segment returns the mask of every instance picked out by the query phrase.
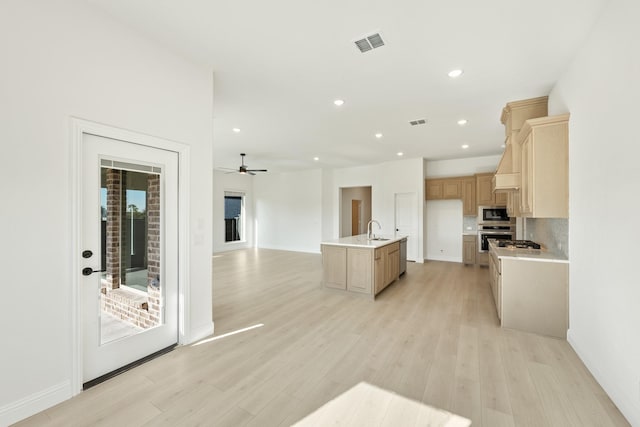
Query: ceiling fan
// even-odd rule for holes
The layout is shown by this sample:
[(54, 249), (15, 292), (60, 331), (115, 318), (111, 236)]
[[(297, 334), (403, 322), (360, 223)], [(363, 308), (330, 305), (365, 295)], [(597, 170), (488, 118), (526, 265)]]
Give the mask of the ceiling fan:
[(236, 172), (242, 174), (256, 175), (255, 172), (269, 172), (265, 169), (248, 169), (248, 166), (244, 164), (244, 159), (246, 155), (245, 153), (240, 153), (241, 159), (241, 163), (242, 163), (237, 170), (235, 169), (223, 168), (221, 169), (226, 169), (231, 171), (233, 172), (226, 172), (228, 173), (232, 173)]

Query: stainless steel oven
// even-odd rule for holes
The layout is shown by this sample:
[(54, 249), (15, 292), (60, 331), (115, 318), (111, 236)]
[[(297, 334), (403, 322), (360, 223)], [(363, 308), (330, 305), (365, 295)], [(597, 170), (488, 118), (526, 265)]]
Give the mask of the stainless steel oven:
[(488, 239), (504, 240), (513, 240), (516, 238), (515, 225), (511, 224), (494, 224), (490, 225), (484, 224), (478, 226), (478, 252), (488, 252), (489, 248)]

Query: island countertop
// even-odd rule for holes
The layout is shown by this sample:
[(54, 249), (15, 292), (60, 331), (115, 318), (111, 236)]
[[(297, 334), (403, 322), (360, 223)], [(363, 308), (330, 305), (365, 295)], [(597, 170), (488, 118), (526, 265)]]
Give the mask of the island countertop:
[(321, 245), (343, 246), (350, 247), (367, 248), (376, 249), (402, 240), (408, 237), (403, 235), (392, 236), (377, 236), (385, 240), (368, 240), (366, 234), (344, 237), (330, 240), (322, 241)]

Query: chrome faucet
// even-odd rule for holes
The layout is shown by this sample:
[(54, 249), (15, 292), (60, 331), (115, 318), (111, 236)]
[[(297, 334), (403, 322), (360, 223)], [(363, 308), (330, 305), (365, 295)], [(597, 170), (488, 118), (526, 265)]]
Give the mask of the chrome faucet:
[(368, 222), (367, 229), (367, 236), (368, 240), (374, 239), (375, 238), (375, 234), (373, 234), (372, 229), (372, 223), (376, 223), (378, 226), (380, 230), (381, 228), (381, 226), (379, 222), (375, 220), (371, 220)]

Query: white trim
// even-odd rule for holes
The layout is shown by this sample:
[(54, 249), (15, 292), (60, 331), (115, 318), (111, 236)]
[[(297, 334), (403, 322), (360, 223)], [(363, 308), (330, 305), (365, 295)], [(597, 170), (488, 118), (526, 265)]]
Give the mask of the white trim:
[(80, 271), (82, 224), (80, 220), (83, 210), (81, 194), (82, 144), (84, 133), (133, 143), (178, 153), (178, 195), (179, 199), (178, 222), (178, 290), (179, 294), (178, 319), (178, 344), (189, 342), (190, 314), (189, 249), (190, 147), (186, 144), (111, 126), (70, 116), (71, 134), (71, 172), (70, 176), (71, 196), (71, 214), (70, 233), (73, 246), (70, 266), (72, 311), (71, 316), (71, 341), (72, 345), (71, 370), (71, 396), (79, 394), (82, 389), (82, 323), (80, 283)]
[(186, 345), (191, 344), (202, 339), (214, 334), (214, 322), (212, 321), (194, 329), (188, 339), (189, 340), (184, 342), (181, 344)]
[(0, 407), (0, 425), (10, 425), (31, 416), (55, 405), (71, 397), (72, 393), (70, 381), (67, 380), (13, 402)]
[(578, 356), (597, 381), (602, 387), (630, 424), (634, 426), (640, 426), (640, 409), (613, 381), (597, 369), (595, 363), (585, 353), (577, 342), (576, 338), (571, 329), (567, 330), (567, 340)]

